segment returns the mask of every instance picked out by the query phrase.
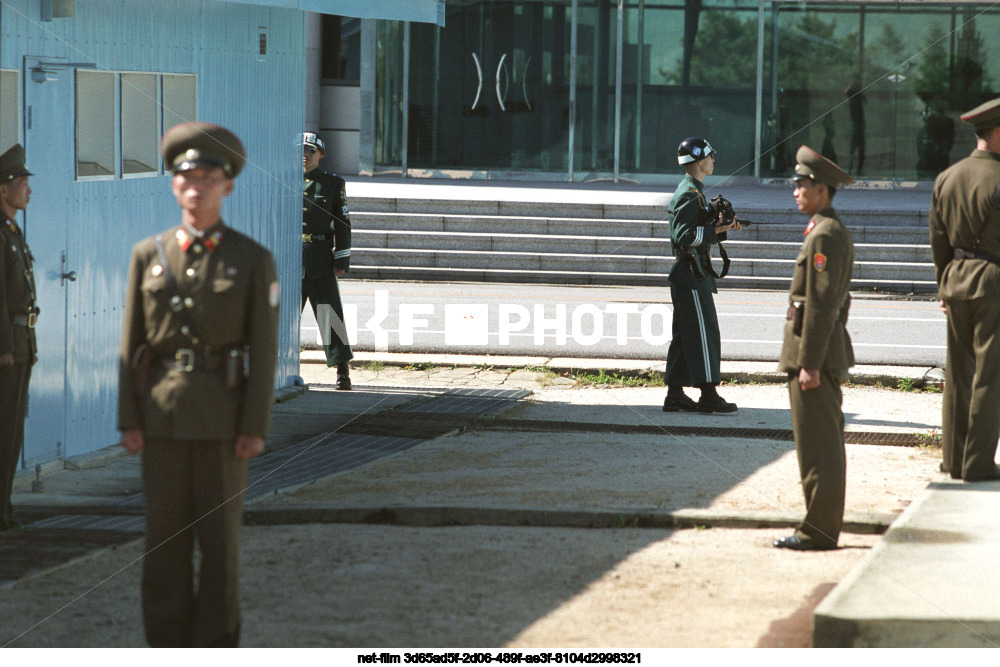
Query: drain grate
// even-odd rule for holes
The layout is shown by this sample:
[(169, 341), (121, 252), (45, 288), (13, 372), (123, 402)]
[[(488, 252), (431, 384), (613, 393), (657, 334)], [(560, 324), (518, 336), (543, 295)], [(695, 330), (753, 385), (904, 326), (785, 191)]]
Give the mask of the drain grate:
[(340, 432), (409, 438), (432, 439), (468, 425), (476, 419), (495, 415), (509, 409), (518, 399), (531, 395), (529, 390), (466, 389), (449, 390), (444, 394), (409, 403), (398, 408), (364, 416), (353, 420), (342, 428)]
[[(471, 427), (482, 430), (504, 430), (549, 433), (605, 433), (674, 436), (692, 436), (761, 439), (780, 441), (794, 441), (793, 432), (789, 429), (758, 428), (641, 424), (625, 424), (557, 421), (553, 420), (496, 419), (492, 420), (474, 421)], [(846, 444), (864, 444), (894, 446), (918, 446), (927, 444), (926, 434), (912, 433), (857, 431), (845, 431)]]
[(118, 515), (110, 516), (78, 515), (60, 515), (33, 522), (30, 524), (31, 530), (42, 529), (100, 530), (105, 531), (134, 532), (145, 532), (145, 518), (141, 516)]

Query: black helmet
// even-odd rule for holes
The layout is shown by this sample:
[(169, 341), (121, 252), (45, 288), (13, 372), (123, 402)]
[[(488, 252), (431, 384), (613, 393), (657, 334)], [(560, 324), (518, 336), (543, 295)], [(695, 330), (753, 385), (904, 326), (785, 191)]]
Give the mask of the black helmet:
[(681, 142), (677, 150), (678, 160), (678, 164), (683, 165), (690, 163), (699, 161), (716, 152), (705, 139), (698, 137), (688, 137)]

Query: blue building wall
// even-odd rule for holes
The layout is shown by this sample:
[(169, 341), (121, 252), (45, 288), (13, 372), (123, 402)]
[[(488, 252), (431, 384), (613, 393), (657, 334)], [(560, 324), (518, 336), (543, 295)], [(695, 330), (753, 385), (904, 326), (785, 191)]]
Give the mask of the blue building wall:
[[(298, 372), (300, 283), (301, 151), (296, 143), (303, 126), (305, 86), (303, 11), (207, 0), (85, 0), (76, 2), (75, 16), (40, 22), (40, 0), (5, 0), (0, 7), (0, 68), (20, 73), (20, 141), (26, 145), (34, 192), (25, 219), (28, 241), (36, 258), (36, 275), (42, 311), (39, 322), (40, 356), (32, 381), (24, 464), (89, 453), (117, 442), (116, 419), (118, 356), (125, 278), (130, 250), (134, 242), (179, 222), (179, 211), (170, 190), (168, 173), (148, 177), (77, 180), (74, 152), (76, 62), (95, 66), (88, 71), (186, 73), (197, 74), (197, 119), (224, 125), (241, 137), (247, 149), (248, 162), (223, 210), (225, 222), (258, 240), (275, 254), (282, 286), (277, 387), (289, 385)], [(67, 65), (56, 69), (52, 81), (34, 83), (30, 69), (40, 60)], [(266, 32), (267, 55), (260, 55), (260, 32)], [(68, 270), (76, 271), (75, 283), (61, 279)]]

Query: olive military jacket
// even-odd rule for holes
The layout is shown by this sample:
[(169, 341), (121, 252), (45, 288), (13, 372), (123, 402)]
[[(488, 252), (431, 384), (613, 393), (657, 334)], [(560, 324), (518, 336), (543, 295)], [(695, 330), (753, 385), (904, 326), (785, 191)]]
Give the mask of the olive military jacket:
[(802, 368), (826, 370), (843, 380), (847, 380), (847, 370), (854, 365), (854, 356), (850, 338), (846, 328), (850, 303), (849, 289), (854, 259), (853, 241), (849, 232), (831, 207), (814, 215), (806, 230), (803, 245), (797, 257), (789, 295), (790, 306), (797, 303), (803, 305), (800, 334), (795, 334), (795, 318), (788, 319), (785, 324), (783, 344), (779, 365), (781, 371), (796, 373)]
[[(309, 279), (328, 277), (333, 274), (333, 268), (349, 270), (351, 250), (351, 227), (346, 196), (346, 187), (344, 179), (318, 169), (305, 173), (303, 193), (303, 277)], [(305, 235), (324, 235), (322, 240), (307, 241)]]
[[(274, 258), (267, 249), (220, 221), (199, 240), (181, 226), (160, 234), (176, 289), (170, 288), (152, 236), (134, 245), (128, 275), (120, 361), (118, 429), (142, 428), (146, 437), (177, 439), (233, 440), (237, 435), (266, 436), (269, 428), (277, 350), (278, 288)], [(180, 348), (203, 353), (244, 346), (247, 352), (247, 376), (239, 389), (226, 389), (223, 370), (181, 370), (166, 367)], [(139, 397), (129, 368), (139, 346), (146, 342), (156, 355), (146, 393)], [(198, 344), (182, 331), (186, 324), (170, 304), (176, 294), (192, 325)]]
[(940, 299), (957, 299), (996, 298), (1000, 291), (1000, 265), (985, 259), (954, 259), (954, 249), (976, 250), (1000, 258), (1000, 154), (977, 149), (968, 157), (958, 162), (939, 174), (935, 182), (929, 218), (930, 226), (930, 240)]
[[(709, 224), (708, 206), (703, 191), (703, 184), (687, 174), (679, 184), (671, 200), (668, 210), (671, 243), (676, 259), (669, 275), (669, 281), (676, 286), (713, 293), (717, 292), (715, 280), (709, 270), (710, 254), (711, 245), (725, 240), (725, 232), (721, 235), (717, 234), (713, 225)], [(698, 262), (701, 267), (702, 277), (698, 277), (693, 271), (691, 265), (692, 260)], [(681, 254), (688, 250), (693, 250), (695, 255), (689, 259)]]
[[(0, 224), (0, 355), (12, 354), (15, 363), (32, 363), (37, 353), (37, 342), (34, 328), (26, 326), (28, 317), (33, 313), (37, 313), (33, 269), (33, 258), (22, 233), (15, 223), (4, 220)], [(0, 219), (6, 217), (0, 212)]]

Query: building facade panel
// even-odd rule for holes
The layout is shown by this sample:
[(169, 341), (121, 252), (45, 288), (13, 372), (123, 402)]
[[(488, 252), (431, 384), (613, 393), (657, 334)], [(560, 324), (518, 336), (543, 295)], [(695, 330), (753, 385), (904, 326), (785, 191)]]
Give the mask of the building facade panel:
[[(90, 0), (76, 3), (75, 16), (41, 23), (39, 0), (5, 0), (0, 11), (0, 66), (4, 82), (16, 77), (17, 122), (0, 119), (0, 151), (18, 141), (26, 145), (34, 193), (25, 218), (28, 239), (34, 253), (42, 311), (38, 330), (43, 343), (32, 386), (24, 464), (86, 453), (116, 442), (117, 355), (126, 273), (131, 246), (140, 239), (178, 222), (178, 211), (160, 162), (146, 166), (146, 152), (130, 153), (129, 142), (143, 144), (141, 131), (122, 132), (137, 123), (159, 137), (164, 129), (189, 116), (230, 127), (244, 140), (249, 160), (222, 212), (227, 223), (260, 241), (276, 255), (282, 289), (277, 386), (289, 385), (298, 373), (301, 191), (301, 153), (297, 142), (303, 123), (304, 75), (304, 14), (299, 10), (198, 0)], [(95, 142), (81, 122), (81, 110), (101, 108), (112, 131)], [(79, 75), (102, 74), (111, 96), (96, 108), (85, 92), (93, 81)], [(103, 156), (86, 176), (80, 168), (82, 149), (87, 143), (101, 145)], [(189, 74), (194, 104), (185, 97), (185, 82), (169, 78)], [(151, 90), (157, 94), (155, 107), (141, 100)], [(75, 282), (63, 277), (75, 271)]]

